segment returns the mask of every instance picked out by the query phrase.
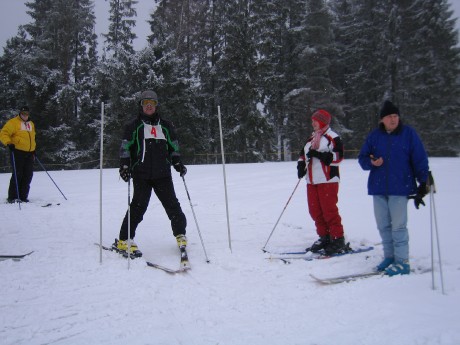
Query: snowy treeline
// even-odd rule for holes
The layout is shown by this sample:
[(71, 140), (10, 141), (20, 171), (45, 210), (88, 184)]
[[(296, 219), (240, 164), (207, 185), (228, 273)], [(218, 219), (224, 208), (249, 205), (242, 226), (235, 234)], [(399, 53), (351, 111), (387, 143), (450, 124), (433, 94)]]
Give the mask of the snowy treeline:
[(377, 125), (379, 107), (384, 99), (390, 98), (400, 106), (403, 121), (415, 127), (419, 132), (430, 154), (438, 156), (455, 155), (460, 151), (460, 55), (455, 20), (447, 0), (235, 0), (231, 1), (213, 0), (155, 0), (156, 8), (149, 21), (151, 29), (148, 47), (136, 52), (133, 45), (137, 0), (110, 0), (110, 22), (102, 54), (98, 54), (93, 0), (70, 0), (48, 1), (32, 0), (26, 3), (33, 21), (18, 28), (18, 34), (9, 40), (0, 59), (0, 124), (16, 113), (19, 106), (28, 102), (38, 130), (38, 154), (46, 162), (84, 168), (98, 166), (100, 102), (106, 103), (106, 166), (116, 166), (122, 124), (137, 113), (137, 97), (144, 88), (155, 89), (160, 97), (160, 112), (176, 124), (186, 164), (217, 161), (220, 150), (217, 105), (221, 107), (225, 143), (230, 162), (293, 159), (309, 134), (311, 112), (320, 107), (328, 109), (334, 116), (333, 127), (343, 138), (349, 157), (356, 153), (368, 132)]

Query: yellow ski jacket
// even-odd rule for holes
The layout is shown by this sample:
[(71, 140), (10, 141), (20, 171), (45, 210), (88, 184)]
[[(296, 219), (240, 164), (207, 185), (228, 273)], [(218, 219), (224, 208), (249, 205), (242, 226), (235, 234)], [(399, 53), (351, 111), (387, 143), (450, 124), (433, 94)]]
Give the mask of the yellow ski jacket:
[(8, 121), (3, 127), (0, 132), (0, 140), (5, 146), (9, 144), (15, 144), (15, 149), (27, 152), (31, 152), (35, 151), (36, 147), (35, 134), (36, 136), (35, 127), (32, 121), (23, 121), (19, 115)]

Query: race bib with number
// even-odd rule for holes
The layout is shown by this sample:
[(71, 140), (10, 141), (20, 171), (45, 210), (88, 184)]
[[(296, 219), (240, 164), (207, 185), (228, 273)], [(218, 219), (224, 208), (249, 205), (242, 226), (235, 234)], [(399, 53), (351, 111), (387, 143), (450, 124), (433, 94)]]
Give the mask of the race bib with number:
[(144, 137), (145, 139), (149, 139), (166, 140), (166, 138), (162, 130), (161, 125), (157, 125), (153, 126), (149, 124), (144, 124)]
[(28, 122), (21, 122), (21, 130), (27, 131), (30, 132), (32, 131), (32, 125)]

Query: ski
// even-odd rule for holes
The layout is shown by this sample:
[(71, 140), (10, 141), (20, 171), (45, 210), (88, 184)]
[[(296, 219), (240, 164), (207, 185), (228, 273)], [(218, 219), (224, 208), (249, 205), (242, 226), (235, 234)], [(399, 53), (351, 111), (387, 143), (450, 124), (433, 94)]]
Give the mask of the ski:
[(189, 261), (187, 252), (185, 247), (179, 248), (180, 250), (181, 257), (180, 260), (180, 266), (181, 270), (187, 270), (191, 269), (191, 266)]
[[(181, 253), (181, 265), (179, 269), (174, 269), (161, 265), (147, 261), (145, 261), (147, 266), (153, 268), (159, 269), (165, 272), (170, 274), (174, 274), (184, 272), (188, 269), (190, 268), (187, 255), (185, 255), (185, 261), (188, 265), (183, 264), (183, 258)], [(103, 245), (100, 247), (104, 250), (114, 252), (119, 254), (126, 258), (127, 258), (127, 253), (122, 253), (113, 249), (112, 247), (108, 247)], [(131, 259), (134, 259), (139, 257), (131, 255)], [(100, 244), (98, 243), (94, 243), (95, 245), (100, 246)]]
[(370, 251), (374, 249), (374, 247), (370, 246), (368, 247), (362, 247), (357, 249), (353, 249), (349, 251), (343, 253), (339, 253), (330, 255), (327, 255), (323, 253), (300, 253), (294, 252), (283, 254), (269, 255), (268, 259), (272, 260), (276, 259), (281, 260), (286, 263), (290, 263), (289, 260), (298, 259), (307, 261), (311, 261), (321, 259), (327, 259), (335, 257), (338, 257), (350, 254), (356, 254)]
[[(275, 255), (300, 255), (309, 253), (313, 253), (310, 251), (310, 247), (307, 248), (302, 250), (297, 250), (293, 249), (289, 250), (287, 249), (283, 251), (273, 251), (263, 250), (264, 253)], [(366, 247), (360, 247), (363, 248), (375, 248), (372, 246), (368, 246)], [(324, 253), (324, 251), (322, 249), (320, 253)], [(349, 243), (346, 244), (349, 245)]]
[(315, 281), (324, 285), (338, 284), (340, 283), (352, 281), (359, 279), (366, 278), (379, 275), (382, 276), (384, 275), (384, 272), (364, 272), (366, 273), (362, 273), (346, 275), (334, 277), (326, 278), (320, 278), (310, 273), (310, 277), (314, 279)]
[[(324, 285), (338, 284), (340, 283), (349, 282), (357, 280), (371, 277), (376, 276), (385, 276), (385, 272), (373, 271), (369, 272), (359, 273), (327, 278), (320, 278), (310, 273), (310, 277), (314, 279), (315, 281)], [(431, 268), (418, 267), (414, 269), (411, 269), (411, 273), (420, 274), (431, 272)]]
[(184, 272), (185, 270), (181, 268), (177, 269), (172, 269), (158, 264), (147, 261), (146, 262), (147, 266), (158, 269), (162, 270), (167, 273), (174, 274)]
[(307, 254), (308, 252), (307, 250), (303, 250), (295, 251), (294, 250), (290, 251), (274, 252), (265, 250), (263, 250), (264, 253), (276, 255), (294, 255)]
[(58, 206), (61, 204), (59, 203), (54, 204), (52, 203), (48, 203), (41, 206), (42, 207), (50, 207), (54, 205)]
[(33, 253), (35, 251), (31, 251), (31, 252), (25, 254), (17, 255), (0, 255), (0, 261), (11, 259), (18, 261)]

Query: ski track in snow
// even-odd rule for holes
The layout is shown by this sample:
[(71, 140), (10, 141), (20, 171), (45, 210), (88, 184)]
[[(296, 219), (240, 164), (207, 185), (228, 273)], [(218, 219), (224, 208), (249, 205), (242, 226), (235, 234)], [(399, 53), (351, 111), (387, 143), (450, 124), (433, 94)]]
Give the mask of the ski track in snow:
[[(436, 266), (436, 290), (432, 290), (431, 272), (400, 277), (374, 277), (336, 285), (322, 286), (311, 279), (309, 273), (324, 277), (369, 271), (382, 259), (382, 250), (373, 215), (372, 200), (366, 193), (367, 172), (361, 171), (356, 160), (347, 160), (342, 164), (339, 206), (347, 238), (353, 246), (374, 245), (375, 249), (369, 252), (316, 261), (292, 260), (291, 265), (272, 259), (262, 249), (297, 182), (295, 162), (247, 164), (230, 164), (226, 165), (232, 250), (229, 246), (221, 165), (188, 166), (186, 182), (211, 264), (207, 263), (181, 178), (173, 170), (176, 192), (188, 221), (188, 252), (192, 267), (190, 272), (173, 275), (146, 266), (144, 259), (175, 269), (179, 264), (179, 253), (164, 211), (154, 195), (143, 221), (138, 228), (136, 240), (145, 257), (131, 261), (129, 271), (127, 260), (115, 253), (103, 251), (101, 264), (99, 248), (93, 244), (99, 241), (99, 170), (50, 171), (51, 175), (69, 200), (65, 201), (45, 173), (36, 171), (32, 184), (29, 204), (0, 205), (2, 216), (0, 254), (21, 254), (34, 250), (33, 254), (20, 261), (1, 261), (0, 344), (106, 344), (287, 345), (369, 344), (378, 345), (460, 345), (460, 331), (457, 325), (460, 315), (460, 261), (457, 251), (460, 236), (455, 215), (460, 188), (457, 173), (460, 169), (460, 158), (430, 158), (438, 192), (435, 197), (441, 243), (446, 294), (442, 295)], [(302, 250), (317, 238), (307, 209), (305, 185), (302, 181), (285, 211), (266, 248), (274, 250)], [(127, 184), (118, 179), (118, 169), (106, 169), (103, 174), (102, 243), (109, 246), (117, 235), (127, 204)], [(429, 196), (425, 207), (416, 211), (411, 200), (409, 208), (411, 267), (431, 268)], [(0, 185), (5, 194), (11, 174), (0, 174)], [(51, 207), (40, 207), (53, 202)]]

